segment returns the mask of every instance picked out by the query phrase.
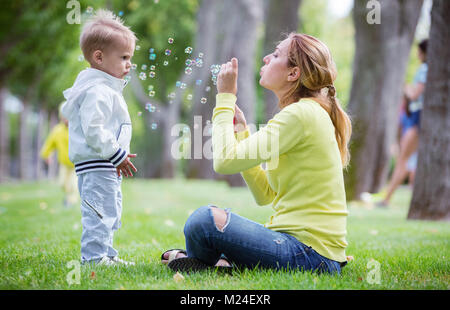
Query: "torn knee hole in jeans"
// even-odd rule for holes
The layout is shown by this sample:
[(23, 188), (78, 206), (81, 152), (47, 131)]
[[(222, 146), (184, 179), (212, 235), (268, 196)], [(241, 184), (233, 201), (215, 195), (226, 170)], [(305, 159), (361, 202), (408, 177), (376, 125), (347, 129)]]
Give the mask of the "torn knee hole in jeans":
[(221, 212), (225, 212), (226, 216), (226, 219), (224, 224), (220, 223), (217, 223), (217, 221), (216, 217), (213, 212), (213, 220), (216, 228), (219, 232), (224, 233), (226, 228), (228, 225), (230, 221), (230, 209), (228, 208), (224, 210), (218, 208), (214, 206), (210, 206), (216, 208)]

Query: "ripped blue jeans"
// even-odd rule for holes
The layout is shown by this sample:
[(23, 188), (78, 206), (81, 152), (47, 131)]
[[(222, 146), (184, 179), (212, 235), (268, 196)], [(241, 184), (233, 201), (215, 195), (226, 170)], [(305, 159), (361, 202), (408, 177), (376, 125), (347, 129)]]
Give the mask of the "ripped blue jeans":
[(210, 205), (199, 208), (192, 213), (186, 222), (184, 229), (186, 244), (187, 257), (194, 257), (211, 266), (215, 265), (222, 256), (239, 268), (265, 268), (291, 270), (311, 270), (320, 273), (324, 272), (340, 274), (341, 268), (340, 263), (321, 256), (315, 250), (299, 241), (289, 234), (273, 231), (257, 223), (233, 213), (226, 209), (227, 217), (226, 223), (221, 231), (215, 224), (212, 210), (215, 206)]

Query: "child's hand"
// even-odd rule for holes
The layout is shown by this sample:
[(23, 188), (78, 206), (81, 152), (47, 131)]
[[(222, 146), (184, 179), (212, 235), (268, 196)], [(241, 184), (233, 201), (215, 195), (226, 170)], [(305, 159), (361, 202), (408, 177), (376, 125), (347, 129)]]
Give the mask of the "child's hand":
[(220, 72), (218, 76), (217, 87), (218, 93), (231, 93), (236, 95), (237, 91), (238, 66), (238, 62), (237, 58), (232, 57), (231, 62), (227, 62), (226, 64), (222, 64)]
[[(130, 160), (127, 158), (126, 159), (119, 164), (116, 169), (117, 169), (117, 173), (120, 178), (121, 174), (122, 173), (123, 173), (125, 177), (132, 176), (133, 176), (131, 169), (135, 171), (133, 172), (137, 172), (137, 170)], [(130, 157), (133, 158), (137, 156), (136, 154), (128, 154), (128, 156), (126, 157)]]

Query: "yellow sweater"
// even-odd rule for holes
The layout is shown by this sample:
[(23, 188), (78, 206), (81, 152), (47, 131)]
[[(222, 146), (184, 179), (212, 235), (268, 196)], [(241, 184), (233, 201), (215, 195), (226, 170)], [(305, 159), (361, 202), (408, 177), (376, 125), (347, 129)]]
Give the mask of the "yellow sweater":
[(70, 160), (68, 156), (68, 129), (66, 125), (62, 123), (60, 123), (54, 127), (47, 138), (41, 150), (41, 157), (45, 159), (49, 157), (56, 148), (58, 155), (58, 161), (59, 163), (72, 168), (74, 167), (73, 163)]
[[(310, 246), (322, 256), (340, 262), (346, 261), (345, 249), (347, 245), (346, 238), (346, 229), (347, 211), (341, 157), (335, 137), (335, 130), (329, 115), (318, 103), (311, 99), (303, 99), (284, 108), (269, 121), (267, 125), (250, 136), (248, 129), (235, 135), (233, 127), (233, 121), (236, 98), (233, 94), (221, 93), (216, 96), (216, 106), (213, 112), (213, 128), (212, 135), (214, 170), (222, 174), (232, 174), (241, 172), (258, 205), (271, 204), (275, 212), (264, 226), (272, 230), (290, 234), (306, 245)], [(261, 167), (262, 162), (266, 162), (266, 170)]]

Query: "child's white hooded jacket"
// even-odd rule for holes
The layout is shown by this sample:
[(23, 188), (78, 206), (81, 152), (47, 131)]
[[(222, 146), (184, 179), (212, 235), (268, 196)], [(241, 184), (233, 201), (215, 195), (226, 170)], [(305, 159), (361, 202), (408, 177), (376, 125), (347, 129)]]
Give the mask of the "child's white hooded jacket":
[(61, 114), (69, 120), (69, 159), (74, 163), (77, 174), (94, 171), (116, 171), (116, 167), (128, 157), (132, 131), (131, 122), (126, 103), (122, 95), (122, 91), (127, 82), (123, 80), (96, 69), (88, 68), (80, 72), (73, 86), (63, 92), (66, 102), (61, 108)]

